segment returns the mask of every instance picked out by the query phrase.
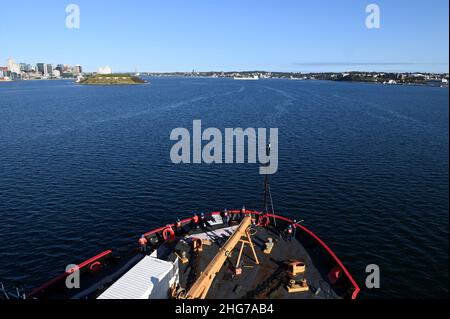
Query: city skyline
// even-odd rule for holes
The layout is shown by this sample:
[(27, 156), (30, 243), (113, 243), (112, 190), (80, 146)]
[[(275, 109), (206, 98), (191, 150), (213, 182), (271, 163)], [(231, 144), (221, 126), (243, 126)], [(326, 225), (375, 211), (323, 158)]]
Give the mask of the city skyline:
[[(18, 62), (12, 56), (6, 60), (5, 66), (0, 66), (0, 68), (5, 68), (15, 73), (29, 73), (52, 74), (55, 70), (64, 73), (73, 73), (78, 74), (87, 73), (89, 74), (94, 73), (113, 73), (112, 69), (109, 65), (99, 66), (96, 70), (84, 71), (84, 67), (80, 64), (54, 63), (39, 62), (37, 63), (30, 63), (23, 61)], [(159, 74), (168, 73), (166, 74), (181, 73), (186, 73), (184, 74), (194, 73), (198, 74), (203, 73), (218, 73), (222, 72), (229, 73), (237, 72), (244, 73), (270, 73), (303, 74), (317, 74), (324, 73), (344, 74), (348, 72), (391, 74), (433, 74), (448, 75), (450, 72), (437, 72), (427, 71), (423, 72), (419, 71), (363, 71), (356, 69), (345, 71), (307, 71), (303, 72), (295, 71), (285, 71), (252, 70), (248, 69), (236, 70), (229, 70), (225, 71), (221, 70), (195, 70), (195, 69), (188, 71), (154, 71), (142, 70), (140, 71), (136, 70), (131, 70), (116, 72), (114, 73), (128, 73), (139, 72)], [(409, 63), (347, 63), (324, 63), (325, 66), (346, 65), (360, 66), (363, 65), (374, 65), (378, 66), (393, 65), (419, 65), (421, 64)], [(323, 65), (321, 64), (314, 63), (310, 65)], [(307, 66), (311, 64), (303, 64)]]
[(18, 62), (36, 63), (40, 62), (56, 64), (63, 62), (73, 65), (81, 64), (86, 72), (95, 72), (99, 67), (108, 65), (117, 72), (131, 72), (137, 69), (144, 72), (205, 71), (232, 71), (255, 70), (289, 72), (338, 72), (351, 71), (448, 73), (448, 0), (435, 0), (432, 5), (423, 1), (373, 1), (379, 6), (381, 13), (381, 24), (379, 29), (368, 29), (365, 24), (368, 13), (364, 10), (371, 1), (356, 0), (344, 3), (322, 0), (312, 3), (293, 1), (272, 2), (268, 1), (257, 2), (219, 1), (212, 3), (200, 3), (196, 1), (175, 1), (170, 3), (159, 1), (145, 3), (130, 1), (127, 5), (100, 1), (93, 3), (84, 0), (73, 2), (80, 7), (80, 29), (68, 29), (65, 24), (67, 3), (31, 3), (21, 0), (4, 4), (5, 12), (21, 12), (21, 19), (14, 18), (14, 14), (6, 15), (0, 25), (0, 33), (3, 43), (0, 53), (0, 62), (12, 57)]

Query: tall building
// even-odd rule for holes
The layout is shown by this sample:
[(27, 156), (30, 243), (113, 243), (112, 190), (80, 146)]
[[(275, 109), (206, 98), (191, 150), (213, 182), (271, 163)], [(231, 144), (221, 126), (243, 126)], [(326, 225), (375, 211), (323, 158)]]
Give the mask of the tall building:
[(54, 69), (58, 70), (61, 74), (65, 71), (64, 65), (62, 64), (58, 64), (56, 68)]
[(82, 69), (81, 65), (77, 65), (73, 67), (73, 73), (77, 74), (81, 74), (82, 73)]
[(47, 74), (51, 76), (53, 73), (53, 68), (52, 64), (46, 64), (45, 72), (46, 70), (45, 74)]
[(37, 72), (43, 75), (44, 73), (45, 75), (45, 70), (46, 68), (44, 63), (37, 63)]
[(34, 70), (32, 69), (34, 69), (32, 65), (27, 63), (20, 63), (20, 70), (24, 72), (30, 72)]

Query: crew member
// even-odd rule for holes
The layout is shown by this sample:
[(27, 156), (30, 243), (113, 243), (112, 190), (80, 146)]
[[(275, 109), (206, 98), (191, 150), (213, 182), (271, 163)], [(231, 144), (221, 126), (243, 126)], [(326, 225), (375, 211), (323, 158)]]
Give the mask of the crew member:
[(223, 222), (224, 224), (228, 224), (229, 222), (229, 214), (226, 208), (223, 213)]
[(148, 241), (143, 234), (138, 241), (140, 246), (140, 251), (142, 252), (146, 252), (147, 250), (147, 245)]
[(295, 238), (296, 236), (297, 224), (297, 220), (295, 219), (294, 218), (292, 226), (293, 228), (293, 236), (291, 237)]
[(205, 231), (210, 225), (208, 222), (204, 213), (201, 213), (200, 218), (200, 225), (201, 229)]
[(290, 224), (287, 229), (287, 240), (290, 241), (292, 240), (294, 231), (292, 224)]
[(175, 232), (177, 236), (181, 234), (182, 232), (182, 224), (180, 220), (181, 219), (177, 219), (175, 225)]
[(241, 210), (240, 219), (243, 219), (244, 218), (246, 214), (246, 209), (244, 205)]
[(196, 230), (198, 228), (199, 224), (199, 218), (197, 214), (195, 213), (191, 221), (193, 231), (194, 230)]

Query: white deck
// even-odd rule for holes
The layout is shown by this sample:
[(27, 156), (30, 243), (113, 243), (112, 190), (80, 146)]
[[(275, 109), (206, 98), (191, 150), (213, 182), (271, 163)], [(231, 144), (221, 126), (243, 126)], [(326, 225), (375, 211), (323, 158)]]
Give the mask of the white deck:
[(219, 215), (213, 215), (211, 220), (208, 221), (211, 226), (217, 225), (219, 224), (223, 224), (223, 220), (221, 216)]
[(234, 226), (228, 227), (227, 228), (223, 228), (211, 231), (209, 231), (202, 233), (191, 235), (186, 238), (189, 239), (196, 238), (200, 239), (205, 240), (210, 240), (214, 241), (218, 239), (219, 238), (230, 237), (234, 232), (237, 229), (238, 225)]
[(164, 299), (168, 298), (170, 288), (176, 280), (176, 283), (178, 280), (178, 258), (175, 263), (169, 262), (149, 256), (147, 256), (126, 273), (110, 287), (100, 295), (97, 299)]

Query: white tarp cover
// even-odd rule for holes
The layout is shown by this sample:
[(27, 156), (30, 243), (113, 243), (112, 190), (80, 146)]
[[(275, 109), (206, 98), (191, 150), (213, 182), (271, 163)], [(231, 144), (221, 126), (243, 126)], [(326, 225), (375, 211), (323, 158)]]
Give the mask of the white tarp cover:
[(186, 238), (187, 240), (191, 240), (192, 238), (196, 238), (204, 240), (210, 240), (214, 241), (218, 239), (219, 238), (223, 238), (230, 237), (238, 227), (238, 225), (234, 226), (233, 226), (225, 228), (220, 228), (215, 230), (209, 231), (202, 233), (191, 235)]
[(98, 297), (98, 299), (164, 299), (168, 298), (170, 287), (178, 276), (178, 264), (169, 262), (149, 256), (146, 256), (137, 264)]

